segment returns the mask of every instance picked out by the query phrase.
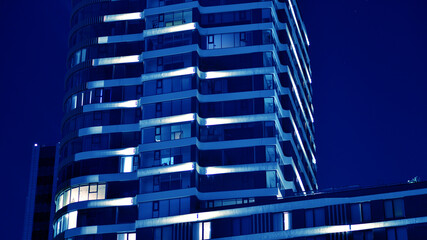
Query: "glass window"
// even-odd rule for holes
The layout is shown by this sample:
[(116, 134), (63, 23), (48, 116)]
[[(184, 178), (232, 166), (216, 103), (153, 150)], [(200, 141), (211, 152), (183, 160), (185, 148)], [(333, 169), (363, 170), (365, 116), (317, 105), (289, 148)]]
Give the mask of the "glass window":
[(291, 220), (290, 213), (288, 212), (284, 212), (283, 214), (284, 226), (284, 230), (289, 230), (291, 227), (290, 228), (291, 224)]
[(159, 203), (158, 201), (154, 201), (153, 204), (152, 210), (153, 216), (154, 218), (159, 217)]
[(390, 200), (388, 200), (384, 202), (385, 212), (385, 217), (388, 218), (392, 218), (393, 216), (393, 210), (392, 201)]
[(76, 187), (72, 189), (71, 192), (71, 199), (70, 203), (78, 202), (79, 189), (80, 188)]
[(155, 130), (155, 140), (156, 142), (160, 142), (161, 140), (161, 127), (156, 127)]
[(363, 220), (364, 222), (369, 221), (371, 221), (371, 210), (370, 203), (363, 203), (362, 206), (362, 210)]
[(78, 96), (74, 95), (72, 97), (72, 109), (75, 109), (77, 106), (77, 97)]
[(98, 187), (97, 199), (105, 199), (106, 187), (106, 185), (104, 184), (99, 184)]
[(364, 240), (364, 233), (360, 231), (356, 232), (353, 232), (353, 240)]
[(169, 216), (169, 200), (164, 200), (159, 202), (159, 217), (162, 217)]
[(264, 88), (265, 90), (269, 89), (273, 89), (273, 80), (272, 75), (264, 75)]
[(230, 34), (222, 34), (222, 48), (229, 48), (234, 47), (234, 34), (232, 33)]
[(180, 125), (174, 125), (172, 126), (171, 127), (171, 140), (175, 140), (180, 139), (182, 138), (182, 134), (181, 127)]
[(57, 210), (61, 209), (63, 206), (63, 195), (62, 193), (59, 197), (58, 203), (58, 207)]
[(306, 222), (305, 226), (308, 227), (312, 227), (314, 226), (313, 211), (314, 210), (309, 209), (311, 210), (306, 210), (305, 213), (305, 224)]
[(387, 229), (387, 240), (397, 240), (396, 237), (396, 233), (394, 228), (390, 228), (392, 229)]
[(119, 233), (117, 236), (117, 240), (136, 240), (136, 233)]
[(69, 204), (70, 203), (69, 192), (70, 194), (70, 189), (69, 189), (65, 191), (63, 195), (64, 196), (63, 199), (63, 206), (65, 206)]
[(203, 238), (204, 240), (207, 239), (211, 239), (211, 222), (203, 222)]
[(90, 184), (89, 187), (89, 200), (96, 200), (97, 198), (97, 184)]
[(133, 168), (133, 156), (128, 156), (124, 157), (121, 157), (121, 159), (120, 172), (125, 173), (132, 172)]
[(264, 98), (264, 109), (265, 113), (274, 113), (274, 102), (273, 98)]
[(81, 52), (81, 62), (84, 62), (86, 59), (86, 49), (82, 49)]
[(266, 161), (269, 162), (274, 162), (276, 157), (275, 156), (276, 152), (275, 151), (275, 146), (266, 146)]
[(117, 236), (117, 240), (127, 240), (127, 234), (125, 233), (121, 233), (123, 234), (118, 234)]
[(276, 187), (276, 172), (274, 171), (267, 171), (266, 174), (267, 188), (272, 188)]
[(359, 204), (352, 204), (351, 207), (351, 219), (353, 224), (356, 223), (361, 223), (362, 221), (361, 209), (361, 205)]
[(363, 234), (365, 235), (365, 240), (374, 240), (373, 236), (373, 232), (371, 231), (367, 231)]
[(317, 208), (314, 210), (315, 218), (315, 226), (324, 226), (325, 224), (325, 209), (323, 208)]
[[(55, 203), (56, 203), (56, 211), (57, 211), (63, 207), (71, 203), (82, 201), (91, 200), (101, 199), (105, 199), (106, 185), (104, 184), (98, 184), (94, 183), (89, 185), (84, 185), (77, 187), (72, 188), (71, 190), (69, 189), (63, 192), (57, 199)], [(63, 197), (65, 197), (69, 200), (64, 200), (66, 199)]]
[(129, 233), (128, 235), (128, 239), (126, 240), (136, 240), (136, 233)]
[(174, 163), (174, 157), (166, 157), (161, 159), (161, 164), (162, 166), (169, 165), (173, 165)]
[(404, 206), (404, 202), (403, 199), (397, 199), (393, 200), (394, 209), (394, 213), (396, 218), (400, 218), (405, 216)]
[(246, 41), (246, 34), (247, 33), (244, 32), (240, 33), (240, 41)]
[(77, 211), (74, 211), (69, 213), (68, 222), (68, 229), (76, 228), (77, 226)]
[(397, 237), (398, 240), (408, 240), (408, 236), (406, 227), (400, 227), (396, 229), (396, 233)]
[(81, 186), (80, 189), (79, 197), (79, 201), (84, 201), (88, 200), (88, 186)]
[(170, 202), (170, 214), (171, 216), (178, 215), (179, 215), (180, 211), (180, 199), (171, 199)]

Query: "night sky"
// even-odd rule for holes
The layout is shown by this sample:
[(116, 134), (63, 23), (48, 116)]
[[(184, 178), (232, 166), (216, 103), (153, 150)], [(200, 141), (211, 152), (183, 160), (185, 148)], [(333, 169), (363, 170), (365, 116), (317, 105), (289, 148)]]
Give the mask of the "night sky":
[[(299, 4), (311, 43), (310, 51), (313, 80), (318, 171), (318, 181), (321, 189), (356, 185), (365, 186), (406, 182), (410, 178), (418, 176), (427, 181), (427, 160), (424, 156), (427, 148), (427, 80), (425, 76), (427, 49), (427, 1), (420, 0), (300, 0)], [(5, 239), (19, 239), (22, 228), (32, 147), (34, 143), (52, 145), (60, 139), (59, 125), (62, 117), (62, 102), (68, 32), (68, 20), (71, 7), (67, 0), (44, 0), (40, 1), (16, 0), (12, 1), (0, 0), (0, 44), (1, 48), (0, 67), (1, 76), (0, 99), (2, 106), (0, 113), (0, 148), (3, 165), (0, 176), (2, 184), (0, 236)]]

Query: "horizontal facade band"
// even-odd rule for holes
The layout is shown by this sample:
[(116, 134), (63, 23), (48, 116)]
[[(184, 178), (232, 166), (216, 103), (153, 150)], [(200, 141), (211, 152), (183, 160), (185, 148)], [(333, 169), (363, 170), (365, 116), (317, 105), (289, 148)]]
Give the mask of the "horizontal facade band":
[[(143, 194), (138, 195), (136, 201), (140, 203), (164, 200), (170, 199), (187, 197), (192, 196), (196, 196), (200, 200), (206, 201), (209, 200), (217, 200), (239, 198), (249, 198), (253, 197), (274, 196), (282, 196), (280, 190), (277, 188), (247, 189), (245, 190), (221, 191), (211, 192), (199, 192), (197, 188), (193, 187), (193, 188), (165, 191), (166, 192), (158, 192)], [(180, 217), (178, 216), (171, 216), (174, 217)]]
[[(208, 79), (217, 78), (234, 77), (269, 74), (272, 74), (277, 87), (280, 86), (280, 88), (277, 89), (280, 95), (289, 95), (292, 100), (294, 100), (288, 88), (281, 87), (280, 82), (276, 69), (273, 67), (267, 67), (219, 71), (205, 72), (201, 71), (196, 67), (189, 67), (187, 68), (168, 71), (144, 74), (139, 78), (132, 78), (108, 80), (102, 80), (90, 82), (87, 83), (87, 88), (92, 89), (106, 87), (126, 86), (139, 85), (146, 81), (155, 80), (172, 77), (189, 75), (197, 73), (198, 77), (201, 79)], [(288, 72), (298, 103), (301, 109), (303, 108), (301, 100), (298, 93), (297, 87), (292, 77)], [(134, 102), (137, 100), (121, 102), (124, 107), (139, 107), (138, 102)], [(96, 105), (93, 109), (87, 105), (84, 107), (84, 111), (100, 110), (98, 108), (104, 105)], [(158, 99), (162, 95), (152, 96), (154, 102), (163, 101)], [(185, 95), (191, 93), (189, 92), (184, 94), (182, 93), (180, 98), (186, 98), (183, 96), (197, 96), (198, 92), (196, 95)], [(299, 118), (296, 119), (301, 128), (304, 129), (304, 126)], [(314, 138), (311, 128), (307, 128), (312, 139)], [(307, 118), (304, 111), (301, 112), (305, 121), (308, 122)], [(297, 111), (295, 104), (291, 101), (295, 112)], [(105, 105), (111, 107), (115, 105)], [(141, 99), (148, 99), (145, 97)]]
[[(284, 212), (302, 209), (318, 208), (333, 205), (357, 203), (369, 201), (388, 199), (396, 199), (400, 198), (427, 194), (427, 189), (418, 189), (414, 190), (409, 190), (376, 194), (361, 196), (337, 198), (323, 198), (291, 202), (287, 202), (251, 207), (246, 207), (189, 214), (142, 220), (138, 220), (134, 223), (99, 226), (91, 226), (72, 229), (65, 231), (65, 236), (70, 237), (80, 235), (103, 233), (116, 232), (117, 228), (122, 229), (128, 228), (124, 231), (134, 231), (138, 228), (155, 227), (187, 222), (197, 222), (210, 221), (215, 219), (235, 217), (241, 217), (265, 213)], [(343, 232), (367, 230), (378, 228), (403, 226), (408, 225), (427, 223), (427, 217), (412, 218), (359, 224), (328, 226), (300, 229), (292, 229), (279, 232), (274, 232), (241, 236), (242, 237), (253, 239), (259, 239), (263, 237), (274, 239), (290, 238), (300, 236), (311, 236), (336, 232)]]
[[(139, 36), (144, 38), (144, 34), (148, 36), (157, 35), (157, 34), (174, 32), (178, 31), (189, 30), (197, 28), (201, 31), (203, 29), (193, 24), (197, 23), (190, 23), (179, 26), (175, 26), (158, 29), (153, 29), (147, 30), (147, 34), (144, 33), (140, 34), (134, 34), (129, 37), (134, 38)], [(260, 7), (264, 5), (273, 9), (274, 9), (274, 5), (270, 2), (262, 2), (260, 3), (249, 3), (230, 5), (225, 5), (217, 7), (205, 7), (208, 9), (213, 9), (213, 12), (235, 11), (235, 7), (243, 6), (243, 9), (251, 9), (255, 7)], [(123, 14), (114, 15), (114, 18), (121, 19), (128, 19), (133, 17), (137, 19), (137, 16), (144, 19), (144, 13), (127, 13)], [(198, 2), (189, 2), (191, 3), (178, 4), (175, 8), (171, 8), (171, 10), (176, 11), (181, 5), (182, 10), (187, 9), (192, 7), (185, 5), (198, 4)], [(301, 72), (304, 78), (305, 75), (302, 70), (297, 53), (295, 51), (295, 45), (292, 43), (294, 52)], [(275, 25), (269, 28), (275, 29), (278, 27), (283, 26), (277, 22), (277, 16), (275, 15), (275, 11), (272, 11), (274, 19), (276, 20)], [(98, 41), (100, 43), (108, 43), (108, 37), (100, 37)], [(163, 8), (169, 8), (172, 6), (165, 6), (167, 7), (155, 8), (159, 13), (163, 13), (166, 10)], [(124, 36), (117, 36), (116, 41), (124, 40), (125, 41), (131, 41), (128, 39)], [(290, 41), (292, 42), (292, 37), (291, 37), (288, 29), (286, 27)], [(306, 66), (305, 68), (311, 83), (311, 78)], [(218, 11), (218, 8), (224, 8), (224, 11)], [(239, 27), (236, 29), (241, 29), (241, 26), (231, 26), (234, 27)], [(158, 14), (155, 10), (152, 14)], [(108, 19), (112, 16), (104, 16)], [(157, 33), (149, 33), (153, 30)], [(277, 34), (273, 34), (275, 38), (277, 38)], [(94, 61), (95, 65), (97, 64), (97, 61)], [(231, 9), (230, 6), (234, 6)], [(281, 3), (275, 3), (278, 4), (283, 4)], [(311, 99), (311, 96), (308, 97)], [(312, 113), (311, 116), (312, 119)]]
[[(172, 8), (169, 6), (152, 9), (146, 9), (147, 13), (143, 12), (137, 13), (129, 13), (110, 15), (103, 16), (105, 22), (143, 19), (147, 16), (149, 16), (172, 11), (186, 10), (190, 8), (195, 8), (197, 7), (202, 14), (226, 12), (230, 11), (254, 9), (263, 8), (261, 9), (271, 8), (271, 11), (274, 24), (273, 29), (286, 29), (294, 51), (296, 59), (303, 77), (305, 78), (305, 73), (303, 73), (301, 64), (296, 50), (300, 51), (305, 71), (310, 83), (312, 82), (310, 73), (305, 62), (310, 62), (305, 60), (307, 56), (306, 46), (302, 47), (305, 51), (306, 55), (302, 53), (301, 46), (293, 44), (293, 38), (297, 40), (296, 36), (291, 37), (291, 34), (286, 26), (286, 23), (280, 23), (275, 11), (276, 6), (281, 6), (287, 10), (286, 4), (278, 2), (275, 5), (270, 2), (248, 3), (230, 5), (226, 5), (211, 7), (202, 7), (196, 2), (192, 2), (188, 3), (180, 4)], [(109, 37), (100, 37), (97, 42), (101, 44), (106, 43), (112, 43), (118, 40), (127, 41), (134, 41), (143, 40), (145, 37), (169, 33), (194, 29), (198, 29), (203, 33), (203, 28), (195, 25), (191, 26), (188, 24), (197, 24), (195, 23), (183, 24), (189, 26), (175, 26), (163, 28), (161, 30), (153, 29), (146, 30), (141, 34), (137, 34), (129, 35), (129, 37), (120, 37), (113, 39), (115, 40), (108, 41)], [(290, 0), (289, 1), (289, 6), (301, 41), (304, 45), (304, 41), (295, 13), (294, 8)], [(206, 32), (205, 34), (216, 34)], [(240, 28), (243, 26), (236, 26)]]

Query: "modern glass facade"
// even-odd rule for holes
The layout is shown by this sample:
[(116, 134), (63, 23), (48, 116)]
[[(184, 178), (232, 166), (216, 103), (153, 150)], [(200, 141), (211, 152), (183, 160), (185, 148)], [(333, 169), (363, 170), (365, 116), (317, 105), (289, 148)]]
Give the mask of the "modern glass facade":
[(187, 0), (73, 0), (64, 104), (65, 114), (62, 124), (62, 138), (58, 163), (56, 167), (57, 181), (53, 224), (54, 238), (71, 240), (95, 239), (210, 239), (214, 234), (214, 225), (198, 217), (202, 212), (233, 205), (251, 205), (317, 190), (310, 61), (307, 52), (309, 43), (296, 1), (212, 0), (191, 1)]

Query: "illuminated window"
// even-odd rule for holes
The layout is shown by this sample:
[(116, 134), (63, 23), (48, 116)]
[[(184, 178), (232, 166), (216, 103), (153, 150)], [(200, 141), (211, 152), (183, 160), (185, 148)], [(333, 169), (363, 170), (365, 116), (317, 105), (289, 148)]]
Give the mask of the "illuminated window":
[(105, 199), (106, 191), (106, 184), (98, 184), (94, 183), (94, 184), (87, 185), (83, 185), (71, 188), (64, 191), (57, 197), (55, 202), (56, 206), (56, 211), (57, 211), (63, 207), (71, 203), (90, 200), (94, 200)]
[(74, 211), (69, 213), (68, 222), (68, 229), (76, 228), (77, 224), (77, 211)]
[(132, 172), (133, 170), (133, 156), (124, 156), (126, 157), (121, 157), (120, 172), (125, 173)]
[(71, 103), (72, 109), (75, 109), (77, 106), (77, 97), (78, 96), (74, 95), (72, 97), (72, 105)]
[(95, 200), (97, 199), (97, 195), (98, 185), (96, 184), (90, 184), (89, 187), (89, 200)]
[(69, 204), (70, 203), (70, 199), (69, 198), (70, 194), (68, 193), (70, 193), (70, 189), (66, 190), (63, 194), (64, 195), (63, 200), (63, 206), (65, 206)]
[(283, 215), (283, 221), (284, 225), (283, 229), (286, 230), (292, 229), (291, 228), (291, 220), (290, 213), (288, 212), (284, 212)]
[(119, 233), (117, 236), (117, 240), (136, 240), (136, 233)]
[(88, 200), (88, 186), (80, 186), (79, 201), (84, 201)]
[(78, 202), (79, 190), (79, 189), (80, 188), (76, 187), (72, 189), (71, 192), (71, 199), (70, 203)]
[(73, 211), (65, 214), (56, 220), (56, 221), (53, 226), (54, 232), (54, 237), (64, 231), (70, 229), (76, 228), (77, 226), (77, 211)]
[(207, 239), (211, 239), (211, 222), (203, 222), (203, 240)]
[(166, 157), (161, 159), (161, 164), (162, 166), (169, 165), (173, 165), (174, 163), (174, 157)]
[(80, 95), (79, 105), (82, 106), (83, 106), (84, 102), (84, 94), (83, 91)]

